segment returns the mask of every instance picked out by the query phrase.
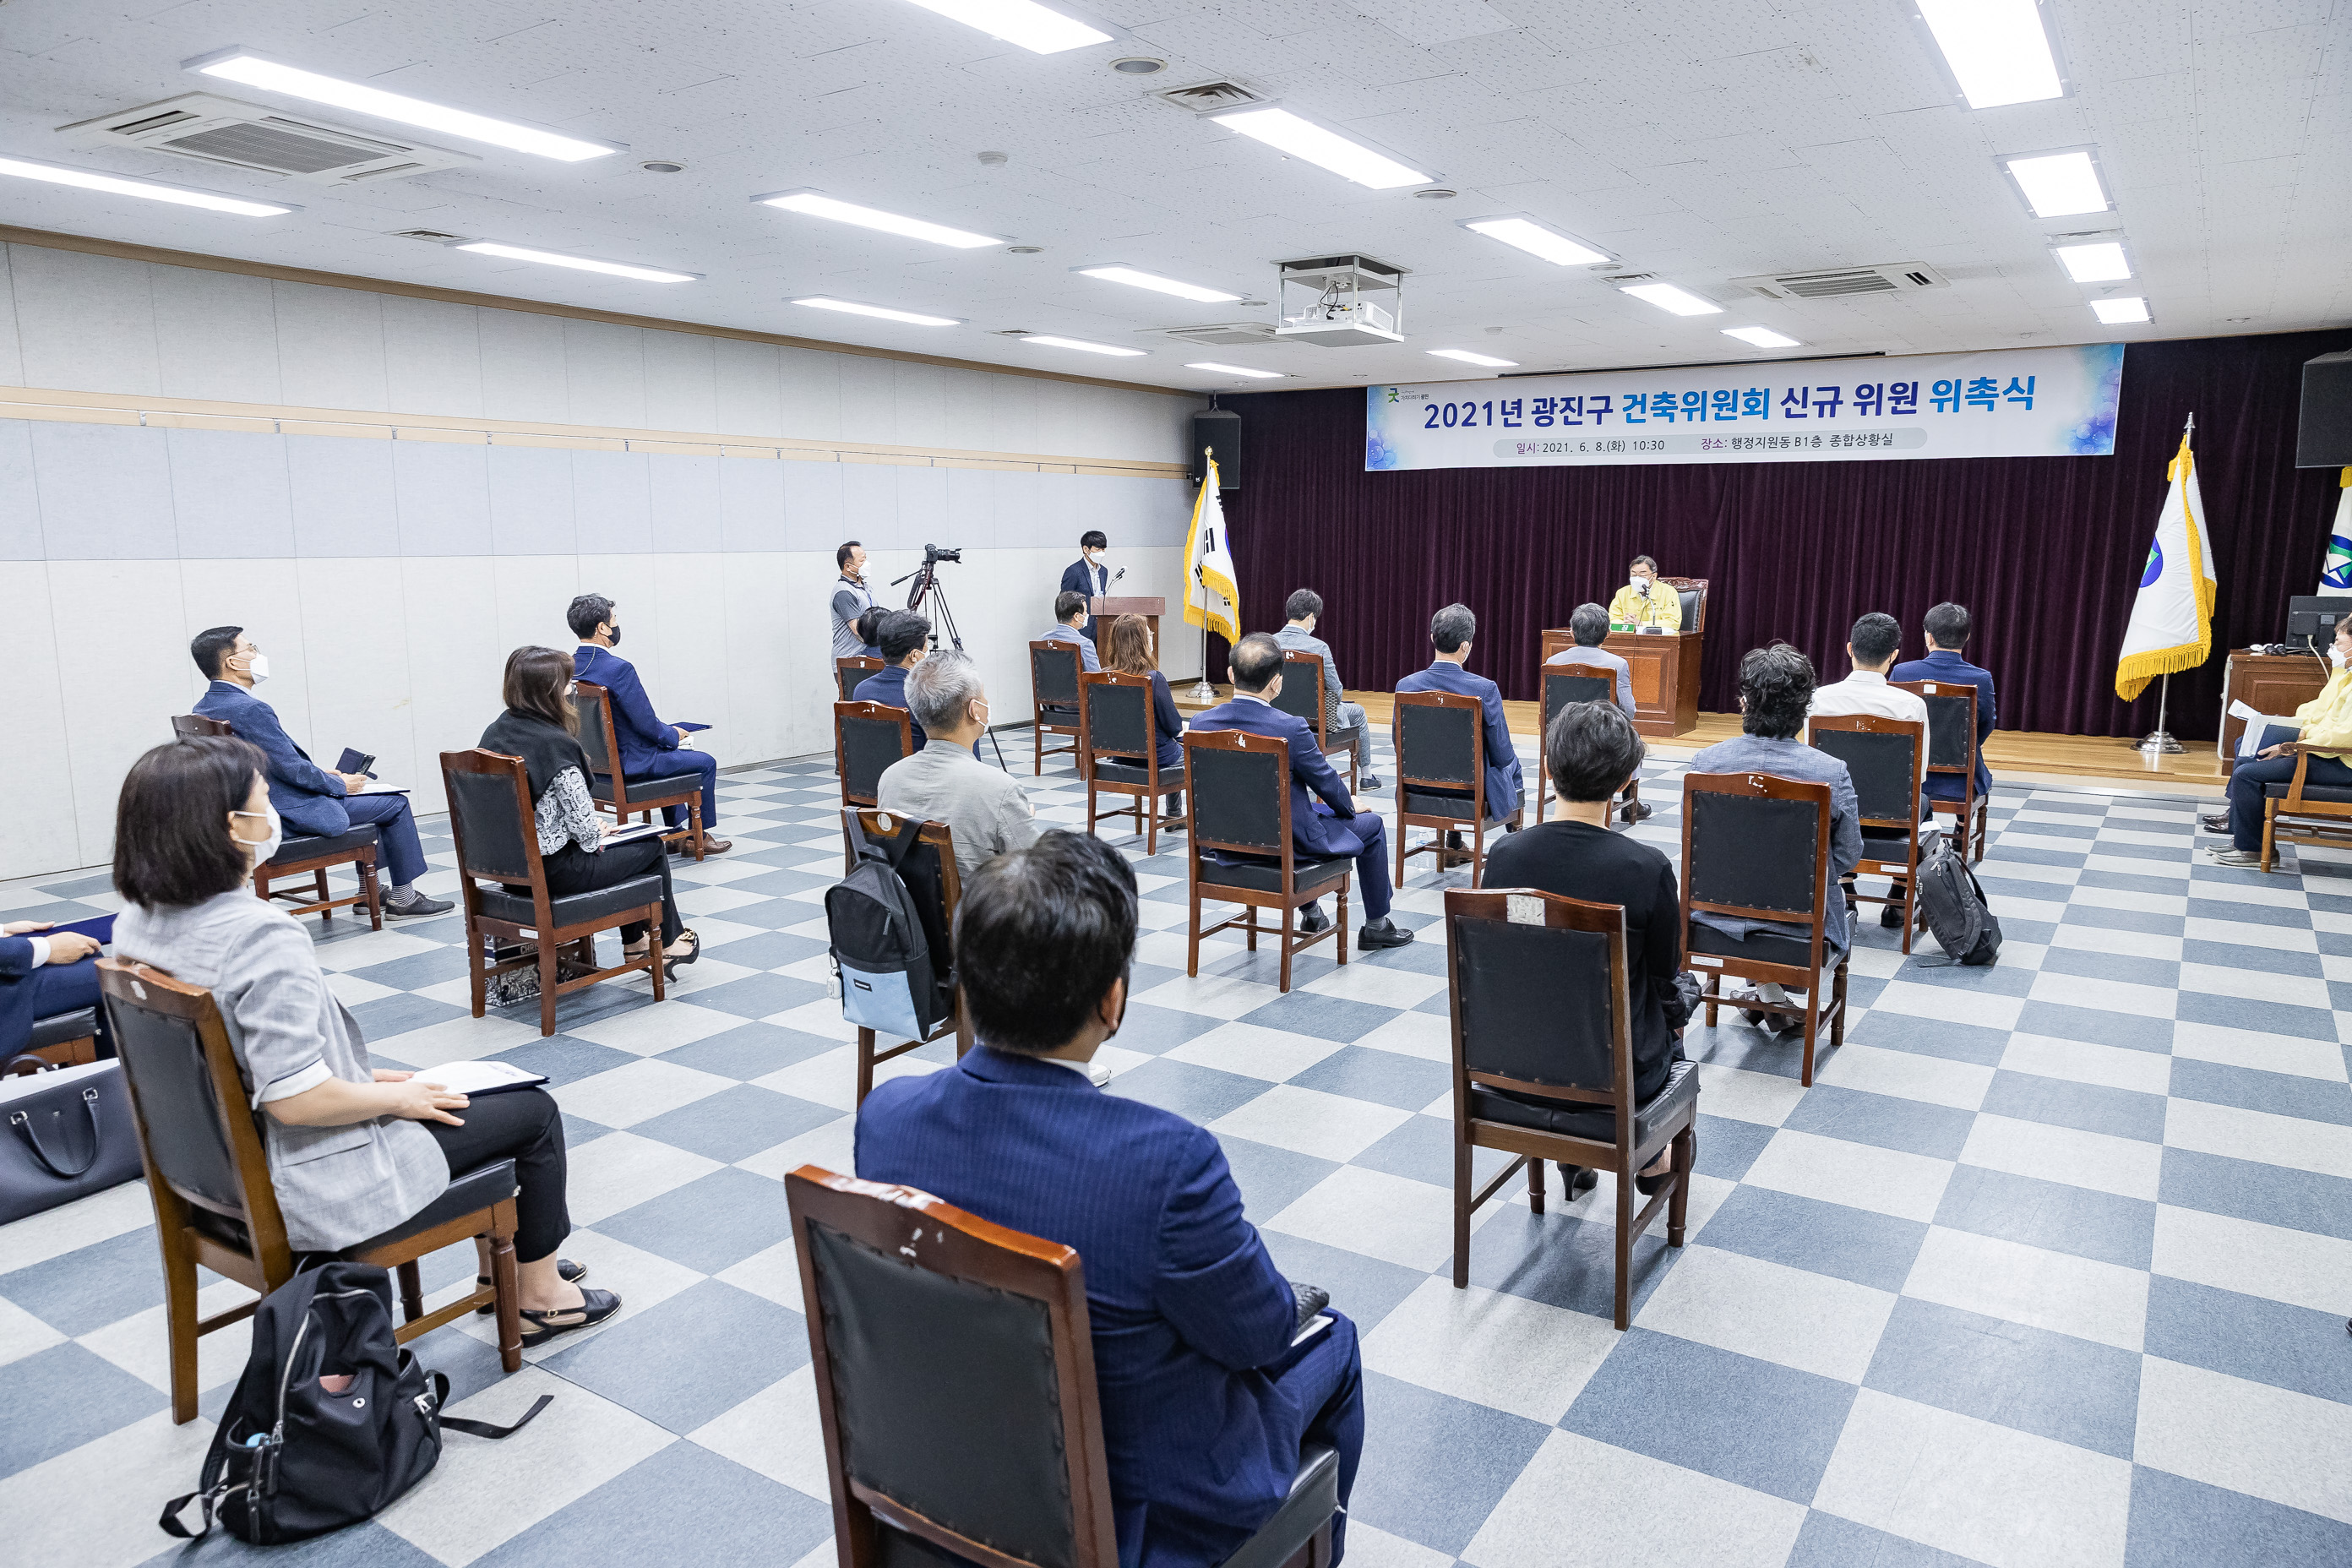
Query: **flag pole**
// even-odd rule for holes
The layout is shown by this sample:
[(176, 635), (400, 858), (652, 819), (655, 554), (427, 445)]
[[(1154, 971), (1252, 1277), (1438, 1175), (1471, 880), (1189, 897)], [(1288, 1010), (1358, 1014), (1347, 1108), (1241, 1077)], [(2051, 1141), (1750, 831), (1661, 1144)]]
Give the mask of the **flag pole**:
[[(2170, 735), (2167, 727), (2169, 674), (2166, 673), (2159, 679), (2159, 712), (2156, 729), (2133, 747), (2144, 756), (2152, 760), (2160, 756), (2182, 753), (2185, 749), (2181, 742)], [(2184, 427), (2184, 445), (2193, 437), (2194, 415), (2192, 410), (2188, 416)], [(2191, 583), (2191, 591), (2195, 592), (2196, 584)]]
[[(1208, 612), (1205, 601), (1208, 590), (1200, 574), (1199, 564), (1196, 560), (1188, 563), (1194, 584), (1200, 587), (1202, 595), (1201, 633), (1202, 664), (1200, 677), (1189, 694), (1192, 700), (1202, 705), (1214, 705), (1218, 695), (1208, 678), (1209, 662), (1208, 647)], [(1214, 447), (1204, 447), (1202, 450), (1204, 459), (1202, 485), (1212, 482)]]

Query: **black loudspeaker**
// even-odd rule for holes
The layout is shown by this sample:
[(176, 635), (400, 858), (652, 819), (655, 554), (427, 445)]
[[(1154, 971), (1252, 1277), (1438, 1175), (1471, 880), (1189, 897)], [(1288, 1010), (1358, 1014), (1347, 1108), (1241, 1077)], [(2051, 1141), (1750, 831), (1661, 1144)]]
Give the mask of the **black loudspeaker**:
[(2352, 466), (2352, 350), (2318, 356), (2304, 363), (2295, 465), (2299, 468), (2335, 468)]
[(1213, 447), (1219, 474), (1221, 493), (1241, 489), (1241, 416), (1234, 412), (1213, 409), (1198, 413), (1192, 417), (1189, 477), (1196, 486), (1204, 480), (1208, 467), (1207, 453)]

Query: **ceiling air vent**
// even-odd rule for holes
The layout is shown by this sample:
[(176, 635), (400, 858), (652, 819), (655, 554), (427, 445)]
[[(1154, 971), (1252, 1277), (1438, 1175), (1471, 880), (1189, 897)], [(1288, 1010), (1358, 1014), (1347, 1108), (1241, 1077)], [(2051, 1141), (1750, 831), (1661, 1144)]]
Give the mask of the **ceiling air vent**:
[(1161, 329), (1162, 334), (1176, 340), (1202, 345), (1243, 346), (1275, 342), (1276, 335), (1276, 329), (1271, 323), (1239, 322), (1223, 324)]
[(137, 147), (320, 184), (351, 184), (388, 177), (404, 177), (478, 161), (475, 156), (405, 140), (377, 136), (274, 112), (263, 107), (196, 92), (61, 127), (58, 132), (79, 147)]
[(1208, 112), (1264, 101), (1264, 95), (1230, 81), (1218, 80), (1162, 91), (1157, 95), (1179, 108), (1196, 112)]
[(428, 229), (419, 228), (393, 232), (392, 237), (404, 237), (438, 245), (446, 245), (457, 242), (466, 237), (458, 235)]
[(1732, 283), (1770, 300), (1817, 300), (1905, 292), (1949, 286), (1944, 275), (1925, 264), (1899, 263), (1822, 269), (1735, 279)]

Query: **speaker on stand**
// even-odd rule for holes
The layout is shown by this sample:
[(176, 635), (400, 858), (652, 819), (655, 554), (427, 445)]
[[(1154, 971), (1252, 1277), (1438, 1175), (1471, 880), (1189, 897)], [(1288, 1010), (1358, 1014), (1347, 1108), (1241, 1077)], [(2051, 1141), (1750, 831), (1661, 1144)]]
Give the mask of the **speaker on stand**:
[(1213, 449), (1219, 475), (1221, 498), (1240, 489), (1243, 458), (1241, 447), (1241, 416), (1213, 407), (1192, 416), (1188, 477), (1196, 487), (1204, 480), (1208, 467), (1208, 452)]

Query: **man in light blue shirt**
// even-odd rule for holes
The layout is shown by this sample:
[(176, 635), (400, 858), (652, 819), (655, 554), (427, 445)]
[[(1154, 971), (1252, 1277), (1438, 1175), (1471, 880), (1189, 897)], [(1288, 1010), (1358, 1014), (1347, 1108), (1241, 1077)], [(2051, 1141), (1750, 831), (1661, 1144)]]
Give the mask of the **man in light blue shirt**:
[(1038, 640), (1073, 644), (1078, 650), (1083, 673), (1099, 672), (1100, 665), (1096, 643), (1086, 632), (1089, 619), (1087, 596), (1076, 591), (1066, 589), (1057, 594), (1054, 605), (1056, 624), (1042, 634)]
[(1328, 644), (1314, 635), (1323, 608), (1322, 599), (1314, 591), (1302, 588), (1290, 594), (1286, 605), (1286, 626), (1274, 635), (1276, 644), (1286, 651), (1311, 653), (1319, 658), (1323, 672), (1324, 722), (1328, 731), (1353, 731), (1353, 758), (1360, 789), (1377, 790), (1382, 785), (1372, 771), (1369, 722), (1361, 705), (1345, 700), (1343, 686)]
[(1595, 602), (1579, 605), (1570, 617), (1570, 628), (1575, 643), (1546, 661), (1549, 667), (1576, 666), (1613, 676), (1616, 704), (1629, 719), (1636, 716), (1628, 661), (1601, 647), (1610, 628), (1608, 610)]

